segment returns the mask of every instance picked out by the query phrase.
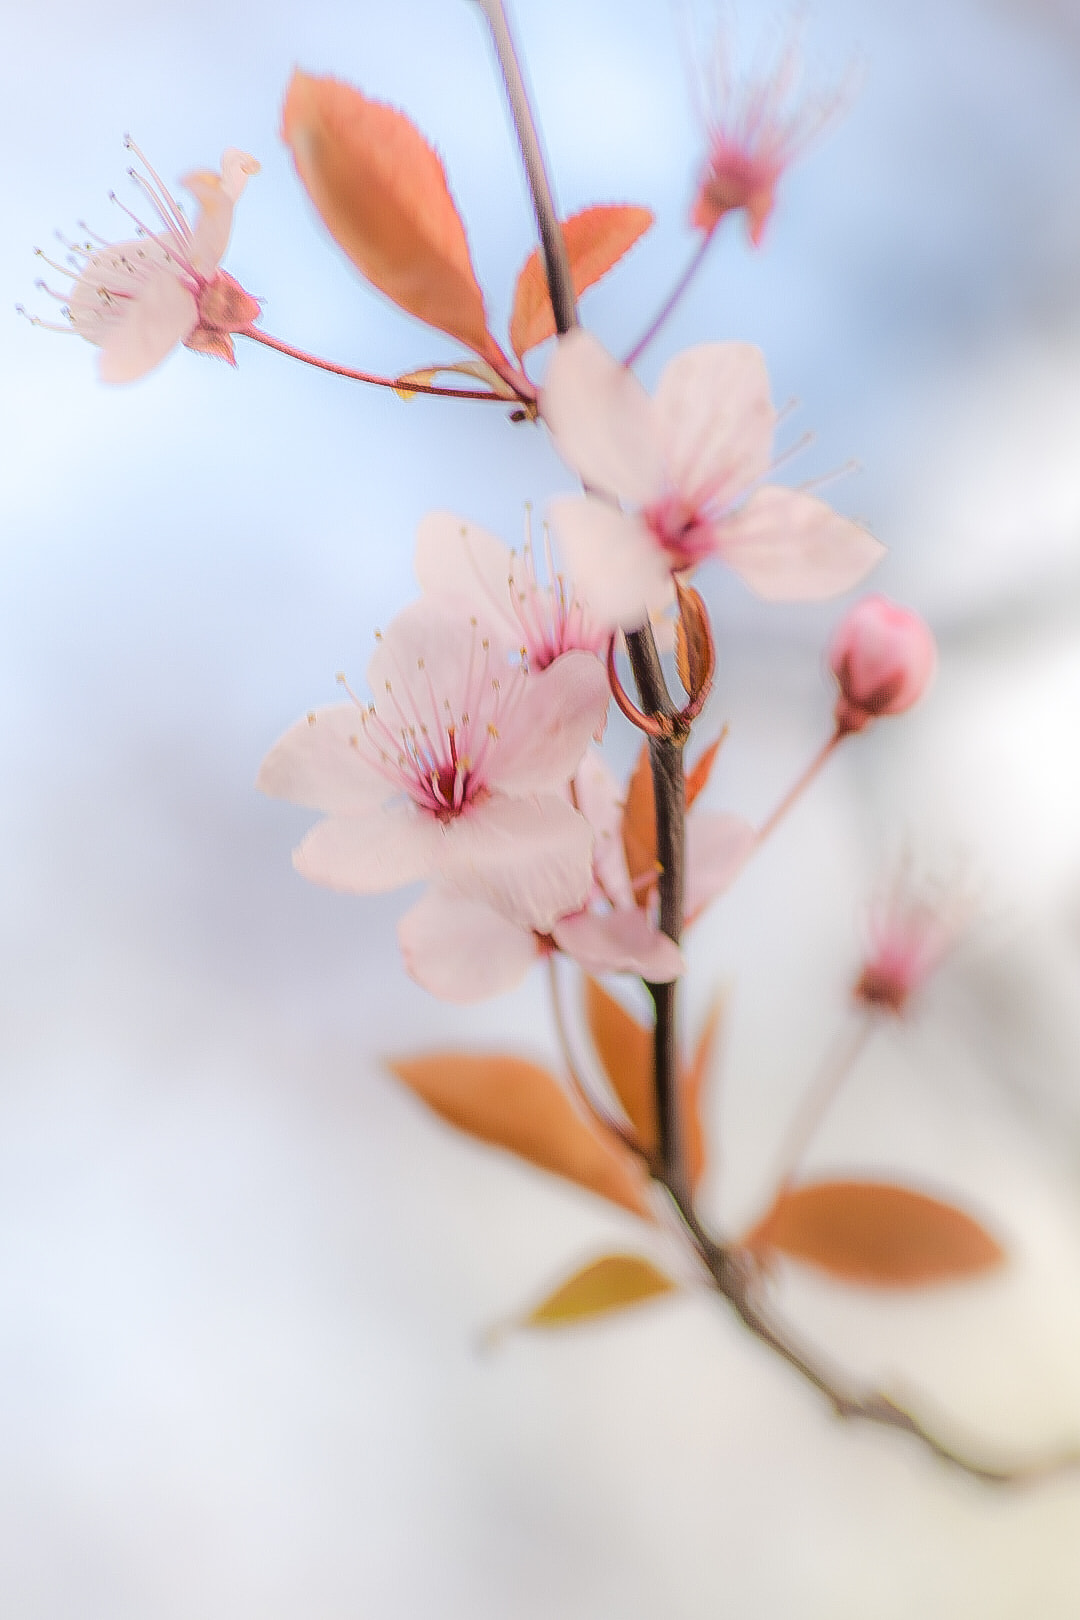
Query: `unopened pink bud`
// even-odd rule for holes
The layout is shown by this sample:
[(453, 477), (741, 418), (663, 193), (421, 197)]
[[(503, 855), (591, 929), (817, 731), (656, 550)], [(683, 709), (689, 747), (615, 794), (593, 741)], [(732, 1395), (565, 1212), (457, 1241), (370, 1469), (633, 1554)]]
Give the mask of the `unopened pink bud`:
[(840, 689), (834, 719), (840, 735), (861, 730), (878, 716), (900, 714), (914, 705), (923, 694), (935, 671), (937, 656), (933, 637), (926, 623), (914, 613), (875, 594), (856, 603), (838, 626), (829, 650), (828, 663)]

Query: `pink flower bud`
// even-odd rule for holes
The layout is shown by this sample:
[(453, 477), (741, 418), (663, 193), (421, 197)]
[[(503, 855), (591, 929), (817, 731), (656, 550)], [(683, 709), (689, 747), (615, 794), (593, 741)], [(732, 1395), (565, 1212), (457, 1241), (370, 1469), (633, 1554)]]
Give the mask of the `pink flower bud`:
[(828, 663), (840, 689), (834, 719), (839, 734), (860, 731), (878, 716), (903, 713), (917, 702), (931, 680), (936, 664), (936, 648), (930, 629), (916, 614), (879, 596), (869, 596), (855, 604), (838, 626), (829, 650)]

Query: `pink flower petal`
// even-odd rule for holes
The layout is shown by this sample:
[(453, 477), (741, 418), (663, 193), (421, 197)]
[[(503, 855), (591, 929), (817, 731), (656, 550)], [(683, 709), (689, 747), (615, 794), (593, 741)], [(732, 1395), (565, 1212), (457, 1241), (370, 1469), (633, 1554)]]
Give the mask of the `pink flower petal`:
[(348, 816), (376, 807), (390, 795), (390, 786), (359, 753), (355, 743), (361, 727), (361, 715), (355, 704), (330, 706), (313, 712), (291, 727), (271, 749), (261, 765), (256, 784), (262, 792), (306, 807)]
[[(161, 253), (159, 245), (150, 238), (105, 249), (87, 262), (71, 294), (70, 309), (74, 330), (102, 349), (98, 370), (103, 381), (117, 383), (135, 380), (153, 370), (197, 325), (198, 311), (195, 297)], [(122, 267), (126, 258), (139, 267), (133, 272)], [(104, 296), (100, 289), (107, 284), (110, 289), (126, 289)]]
[(829, 506), (814, 497), (777, 486), (767, 486), (757, 491), (739, 512), (717, 524), (716, 547), (719, 555), (758, 596), (775, 601), (822, 600), (839, 594), (855, 586), (883, 556), (886, 549), (864, 529), (834, 512)]
[(540, 410), (560, 454), (588, 486), (635, 505), (647, 505), (664, 493), (664, 471), (655, 405), (633, 373), (613, 359), (595, 338), (578, 328), (560, 339), (551, 361), (540, 400)]
[[(379, 638), (367, 670), (367, 681), (379, 712), (391, 723), (394, 704), (387, 701), (387, 687), (405, 702), (408, 690), (432, 690), (438, 708), (448, 702), (455, 717), (475, 706), (480, 687), (494, 678), (501, 678), (508, 684), (512, 672), (520, 680), (520, 669), (511, 670), (511, 661), (517, 651), (517, 642), (490, 620), (473, 628), (468, 615), (434, 599), (425, 598), (414, 602), (397, 614)], [(425, 723), (431, 723), (435, 715), (424, 710)]]
[(686, 887), (684, 909), (688, 920), (696, 917), (712, 900), (729, 888), (756, 847), (758, 833), (749, 823), (735, 815), (705, 811), (695, 807), (686, 824), (687, 838)]
[(577, 587), (596, 621), (629, 630), (636, 629), (654, 612), (661, 613), (674, 596), (669, 558), (642, 521), (593, 496), (559, 498), (550, 504), (549, 517)]
[(527, 676), (518, 701), (496, 743), (486, 777), (497, 790), (515, 795), (549, 791), (567, 784), (579, 765), (591, 738), (603, 729), (610, 693), (606, 672), (594, 655), (578, 651), (563, 655), (541, 672)]
[(367, 894), (384, 892), (437, 873), (447, 840), (442, 825), (436, 818), (400, 801), (356, 816), (332, 816), (316, 824), (293, 853), (294, 868), (308, 880), (341, 892)]
[(667, 476), (678, 492), (694, 505), (706, 501), (726, 506), (769, 470), (775, 417), (764, 359), (759, 349), (747, 343), (726, 342), (696, 346), (676, 356), (662, 374), (655, 398)]
[(422, 591), (452, 608), (483, 617), (494, 616), (512, 637), (517, 626), (510, 605), (511, 550), (501, 540), (478, 526), (446, 511), (430, 512), (419, 523), (413, 567)]
[(634, 906), (634, 898), (622, 837), (622, 815), (621, 788), (597, 751), (590, 748), (586, 753), (574, 778), (574, 791), (578, 808), (588, 822), (594, 834), (593, 866), (596, 877), (606, 897), (617, 908)]
[(506, 992), (520, 983), (540, 953), (536, 934), (521, 927), (486, 905), (432, 886), (398, 924), (398, 938), (407, 971), (424, 988), (441, 999), (466, 1005)]
[(242, 193), (250, 176), (259, 172), (260, 164), (252, 156), (235, 148), (228, 148), (223, 155), (221, 173), (198, 171), (185, 177), (183, 183), (200, 204), (200, 214), (186, 249), (187, 256), (194, 269), (202, 276), (211, 277), (225, 254), (231, 234), (234, 206)]
[(556, 919), (583, 906), (592, 886), (591, 858), (592, 834), (583, 818), (563, 799), (550, 794), (528, 799), (492, 797), (446, 825), (437, 859), (438, 874), (447, 885), (470, 898), (490, 904), (519, 925), (543, 933), (549, 932)]
[(551, 932), (559, 948), (590, 973), (631, 972), (655, 983), (669, 982), (685, 971), (685, 961), (679, 947), (653, 926), (641, 910), (633, 906), (628, 910), (619, 909), (605, 915), (583, 912), (562, 919)]

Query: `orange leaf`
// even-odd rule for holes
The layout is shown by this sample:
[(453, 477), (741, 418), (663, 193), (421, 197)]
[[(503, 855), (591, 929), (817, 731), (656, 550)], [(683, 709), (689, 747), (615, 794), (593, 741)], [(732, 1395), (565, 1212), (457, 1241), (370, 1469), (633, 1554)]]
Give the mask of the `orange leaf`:
[(692, 769), (686, 773), (686, 803), (688, 809), (707, 785), (717, 754), (726, 736), (726, 729), (707, 747)]
[(702, 1106), (715, 1055), (716, 1040), (724, 1007), (724, 997), (719, 992), (712, 1001), (700, 1034), (691, 1065), (681, 1076), (681, 1097), (684, 1121), (686, 1162), (692, 1188), (697, 1189), (705, 1172), (707, 1161), (707, 1146), (702, 1114)]
[(450, 194), (441, 160), (404, 114), (333, 78), (318, 78), (296, 71), (288, 89), (283, 112), (283, 133), (301, 180), (334, 238), (368, 280), (406, 311), (457, 338), (486, 358), (501, 355), (487, 328), (483, 297), (473, 270), (464, 226)]
[[(579, 296), (600, 279), (617, 263), (652, 224), (654, 215), (646, 208), (628, 205), (598, 205), (583, 210), (562, 223), (575, 296)], [(517, 280), (510, 326), (511, 345), (519, 359), (529, 350), (555, 334), (556, 328), (540, 249), (536, 249), (528, 258)]]
[(654, 1152), (657, 1144), (657, 1124), (654, 1093), (652, 1032), (643, 1027), (591, 977), (585, 977), (586, 1020), (601, 1063), (632, 1126), (639, 1146), (647, 1154)]
[(705, 605), (699, 593), (691, 587), (683, 587), (676, 578), (675, 583), (679, 608), (679, 616), (676, 622), (676, 662), (679, 679), (689, 698), (697, 698), (711, 681), (714, 672), (715, 656)]
[(639, 905), (644, 905), (656, 881), (657, 873), (655, 806), (648, 748), (644, 745), (629, 784), (623, 810), (622, 835), (627, 864), (636, 899)]
[(926, 1195), (896, 1185), (851, 1181), (809, 1183), (783, 1191), (769, 1212), (744, 1240), (745, 1247), (764, 1258), (777, 1251), (847, 1282), (888, 1287), (912, 1287), (971, 1276), (1003, 1261), (1005, 1253), (993, 1238), (966, 1213)]
[(542, 1168), (573, 1181), (649, 1219), (648, 1178), (638, 1159), (614, 1136), (582, 1118), (555, 1077), (537, 1065), (510, 1055), (475, 1055), (464, 1053), (438, 1053), (419, 1058), (394, 1060), (389, 1069), (438, 1114), (460, 1130), (519, 1155)]

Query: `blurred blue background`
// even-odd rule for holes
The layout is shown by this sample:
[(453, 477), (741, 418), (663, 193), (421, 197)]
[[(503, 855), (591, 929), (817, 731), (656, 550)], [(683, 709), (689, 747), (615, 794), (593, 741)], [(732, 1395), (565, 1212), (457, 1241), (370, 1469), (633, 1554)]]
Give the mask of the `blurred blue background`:
[[(472, 1042), (555, 1056), (541, 983), (468, 1013), (429, 1002), (401, 973), (392, 929), (409, 896), (362, 903), (303, 886), (288, 853), (311, 817), (253, 792), (260, 757), (297, 714), (334, 696), (337, 669), (362, 680), (373, 630), (408, 600), (416, 520), (446, 506), (515, 539), (524, 502), (569, 486), (540, 434), (488, 408), (397, 401), (241, 344), (239, 373), (183, 350), (136, 386), (102, 388), (88, 345), (35, 330), (12, 314), (0, 323), (0, 702), (3, 721), (0, 1152), (0, 1609), (11, 1620), (487, 1616), (696, 1620), (713, 1615), (1070, 1620), (1080, 1606), (1080, 1487), (997, 1495), (950, 1477), (896, 1436), (847, 1431), (709, 1299), (692, 1297), (598, 1329), (477, 1353), (478, 1333), (603, 1246), (665, 1248), (612, 1209), (447, 1134), (383, 1077), (379, 1055)], [(709, 1208), (733, 1232), (759, 1209), (784, 1121), (838, 1021), (858, 952), (859, 909), (900, 844), (976, 873), (982, 921), (908, 1025), (881, 1036), (811, 1150), (816, 1170), (888, 1172), (961, 1196), (1006, 1239), (1013, 1263), (991, 1280), (903, 1300), (786, 1279), (784, 1307), (851, 1369), (913, 1391), (944, 1426), (1007, 1451), (1080, 1439), (1080, 457), (1080, 13), (1073, 0), (819, 0), (802, 26), (809, 94), (855, 85), (828, 136), (788, 175), (761, 253), (731, 229), (644, 365), (647, 381), (686, 343), (736, 335), (762, 344), (780, 401), (798, 398), (789, 433), (815, 432), (793, 478), (860, 463), (829, 492), (891, 547), (876, 586), (924, 611), (942, 640), (939, 682), (919, 712), (854, 744), (694, 940), (687, 994), (691, 1026), (719, 981), (730, 987)], [(5, 189), (0, 277), (6, 300), (52, 313), (32, 285), (54, 227), (124, 234), (106, 193), (124, 188), (126, 130), (170, 181), (237, 144), (264, 164), (239, 207), (227, 267), (265, 303), (266, 329), (335, 359), (395, 374), (454, 352), (365, 288), (315, 220), (276, 132), (291, 69), (335, 73), (406, 109), (444, 156), (497, 332), (531, 239), (530, 208), (479, 15), (468, 2), (42, 1), (6, 14), (0, 107)], [(563, 210), (627, 199), (656, 210), (655, 230), (582, 310), (613, 348), (633, 338), (693, 246), (684, 222), (701, 146), (688, 69), (717, 20), (650, 0), (520, 0), (516, 16)], [(705, 579), (723, 659), (708, 724), (731, 723), (712, 802), (762, 816), (827, 732), (820, 645), (841, 609), (764, 610), (717, 573)], [(723, 18), (743, 55), (762, 61), (792, 22), (750, 3)]]

